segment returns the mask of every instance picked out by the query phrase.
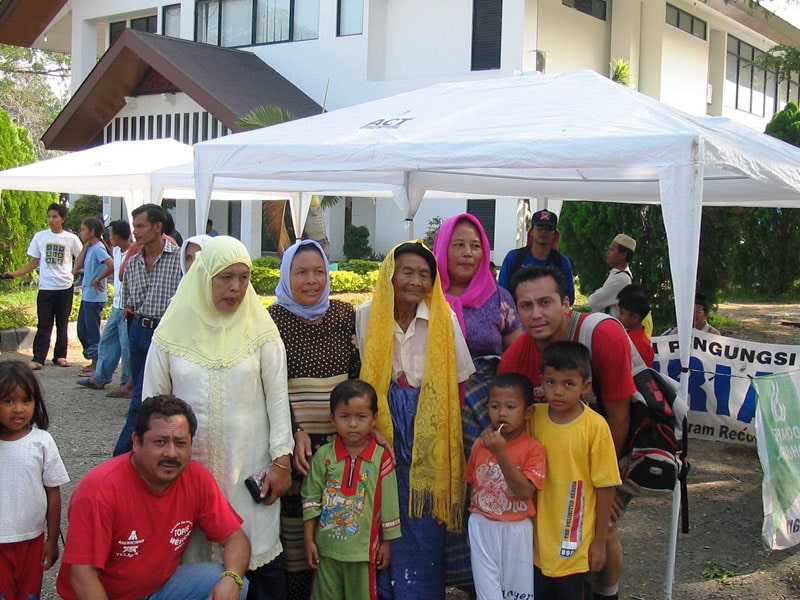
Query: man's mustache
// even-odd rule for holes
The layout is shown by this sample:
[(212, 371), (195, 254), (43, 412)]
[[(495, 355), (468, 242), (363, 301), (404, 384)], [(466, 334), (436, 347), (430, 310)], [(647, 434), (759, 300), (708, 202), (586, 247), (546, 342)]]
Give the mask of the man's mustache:
[(180, 467), (181, 465), (180, 461), (172, 459), (164, 459), (158, 462), (159, 466), (165, 466)]

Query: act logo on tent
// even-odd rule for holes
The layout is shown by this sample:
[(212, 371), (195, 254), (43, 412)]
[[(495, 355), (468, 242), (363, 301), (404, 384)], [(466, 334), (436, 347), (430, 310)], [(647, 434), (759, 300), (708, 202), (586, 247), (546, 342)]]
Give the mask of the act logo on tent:
[(360, 127), (362, 129), (398, 129), (402, 125), (408, 121), (413, 120), (413, 118), (393, 118), (389, 119), (378, 119), (368, 123)]

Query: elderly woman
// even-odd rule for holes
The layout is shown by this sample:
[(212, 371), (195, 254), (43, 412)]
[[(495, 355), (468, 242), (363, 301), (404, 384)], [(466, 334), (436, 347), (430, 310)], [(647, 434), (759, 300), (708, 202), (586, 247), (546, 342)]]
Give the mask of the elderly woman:
[(480, 222), (472, 215), (464, 213), (452, 217), (443, 222), (435, 238), (433, 252), (437, 259), (442, 288), (448, 301), (456, 314), (475, 366), (475, 372), (468, 381), (462, 414), (465, 450), (468, 458), (473, 443), (490, 423), (486, 406), (489, 382), (494, 375), (502, 352), (523, 332), (511, 293), (498, 285), (491, 272), (488, 238)]
[(362, 358), (361, 378), (373, 385), (379, 394), (378, 429), (393, 443), (400, 500), (402, 538), (393, 541), (391, 563), (379, 573), (378, 589), (381, 597), (420, 600), (444, 598), (445, 584), (445, 532), (461, 528), (465, 490), (463, 479), (464, 459), (461, 428), (459, 383), (465, 381), (474, 370), (460, 327), (442, 292), (433, 255), (421, 242), (406, 242), (394, 248), (382, 263), (373, 300), (358, 308), (356, 318), (356, 330)]
[[(243, 528), (252, 546), (248, 575), (250, 582), (249, 598), (285, 598), (285, 580), (282, 563), (279, 559), (282, 549), (279, 537), (280, 497), (291, 486), (290, 465), (293, 446), (286, 378), (286, 355), (278, 330), (250, 283), (251, 260), (244, 246), (234, 238), (220, 235), (207, 243), (182, 282), (154, 335), (145, 366), (143, 398), (158, 394), (173, 394), (189, 402), (197, 415), (198, 429), (193, 441), (192, 456), (212, 472), (229, 501), (244, 521)], [(220, 549), (195, 532), (187, 552), (191, 559), (219, 559)], [(261, 488), (262, 503), (255, 503), (243, 481), (269, 467)]]
[(335, 429), (330, 418), (330, 392), (341, 381), (358, 376), (360, 365), (355, 340), (355, 311), (349, 303), (329, 299), (330, 285), (327, 258), (319, 244), (312, 240), (302, 240), (289, 247), (284, 254), (281, 266), (281, 275), (276, 291), (277, 301), (268, 309), (286, 345), (289, 399), (291, 407), (295, 445), (292, 489), (282, 500), (281, 532), (287, 575), (288, 598), (309, 599), (313, 573), (306, 563), (300, 490), (303, 475), (307, 474), (311, 456), (320, 446), (330, 441)]
[[(462, 413), (465, 455), (468, 459), (473, 444), (490, 422), (487, 409), (488, 387), (504, 350), (523, 332), (511, 294), (497, 284), (491, 270), (488, 238), (479, 220), (471, 214), (463, 213), (449, 218), (443, 222), (437, 233), (432, 250), (437, 259), (441, 284), (447, 299), (457, 316), (476, 370), (468, 379)], [(473, 584), (466, 532), (448, 535), (447, 548), (447, 585), (464, 586)]]

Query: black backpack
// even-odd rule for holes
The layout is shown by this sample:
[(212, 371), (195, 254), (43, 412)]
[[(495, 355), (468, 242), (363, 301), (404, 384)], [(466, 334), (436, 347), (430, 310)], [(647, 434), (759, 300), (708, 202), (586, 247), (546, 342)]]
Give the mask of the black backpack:
[[(622, 490), (635, 495), (645, 495), (672, 493), (676, 485), (681, 485), (682, 520), (684, 533), (688, 532), (687, 476), (689, 471), (687, 426), (688, 404), (679, 394), (679, 383), (646, 366), (635, 347), (631, 344), (632, 372), (636, 390), (631, 400), (629, 433), (626, 440), (625, 453), (620, 460), (620, 473), (623, 481)], [(611, 317), (603, 313), (592, 313), (581, 324), (578, 341), (591, 350), (591, 341), (594, 327), (603, 320)], [(579, 317), (579, 313), (572, 313), (567, 339), (574, 339)], [(602, 407), (602, 399), (595, 397), (595, 401)]]

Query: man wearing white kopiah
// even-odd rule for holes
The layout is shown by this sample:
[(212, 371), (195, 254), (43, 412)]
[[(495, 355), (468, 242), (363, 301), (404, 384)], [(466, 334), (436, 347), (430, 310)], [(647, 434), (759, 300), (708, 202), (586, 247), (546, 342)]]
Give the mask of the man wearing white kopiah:
[(608, 276), (603, 285), (589, 296), (588, 302), (593, 312), (605, 312), (619, 319), (618, 293), (626, 286), (632, 283), (632, 276), (629, 266), (636, 248), (636, 240), (625, 234), (621, 233), (616, 235), (609, 245), (606, 254), (606, 261), (610, 269)]

